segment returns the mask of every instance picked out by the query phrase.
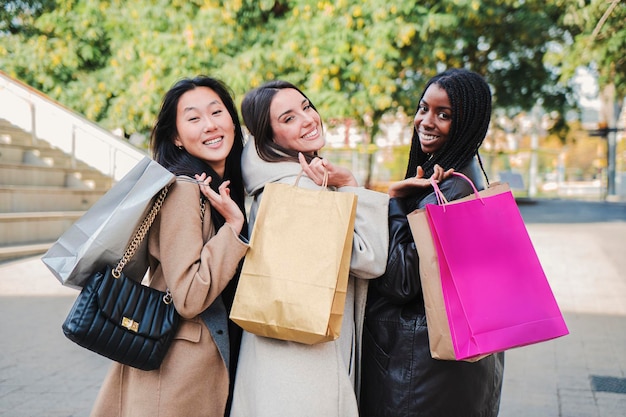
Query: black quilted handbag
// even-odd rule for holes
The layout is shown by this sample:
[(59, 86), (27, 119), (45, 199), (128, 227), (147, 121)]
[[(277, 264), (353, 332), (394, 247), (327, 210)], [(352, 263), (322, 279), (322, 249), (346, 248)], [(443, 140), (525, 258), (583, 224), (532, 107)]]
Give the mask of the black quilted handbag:
[(122, 259), (114, 269), (109, 266), (93, 275), (82, 289), (62, 327), (64, 334), (71, 340), (83, 347), (120, 363), (144, 370), (153, 370), (159, 367), (172, 341), (179, 322), (179, 316), (175, 309), (170, 292), (162, 292), (144, 285), (124, 275), (122, 269), (132, 256), (147, 233), (167, 193), (167, 186), (162, 191), (131, 241)]

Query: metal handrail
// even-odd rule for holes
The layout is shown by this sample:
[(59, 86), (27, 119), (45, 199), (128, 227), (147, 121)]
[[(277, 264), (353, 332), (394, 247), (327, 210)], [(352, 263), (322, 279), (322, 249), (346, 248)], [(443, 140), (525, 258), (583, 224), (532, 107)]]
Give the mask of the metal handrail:
[(36, 146), (39, 139), (45, 140), (53, 146), (70, 155), (72, 159), (72, 167), (75, 167), (76, 159), (83, 162), (117, 181), (123, 177), (141, 159), (146, 156), (147, 152), (135, 147), (126, 141), (87, 119), (85, 117), (48, 97), (44, 94), (1, 71), (0, 72), (0, 118), (4, 119), (32, 135), (31, 145)]

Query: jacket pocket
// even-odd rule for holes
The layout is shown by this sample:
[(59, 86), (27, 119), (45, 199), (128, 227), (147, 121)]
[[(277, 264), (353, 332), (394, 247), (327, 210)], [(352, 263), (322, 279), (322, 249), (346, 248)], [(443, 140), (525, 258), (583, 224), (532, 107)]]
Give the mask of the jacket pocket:
[(195, 318), (191, 320), (182, 319), (180, 323), (174, 338), (176, 340), (185, 340), (190, 342), (197, 343), (200, 341), (202, 329), (202, 324)]

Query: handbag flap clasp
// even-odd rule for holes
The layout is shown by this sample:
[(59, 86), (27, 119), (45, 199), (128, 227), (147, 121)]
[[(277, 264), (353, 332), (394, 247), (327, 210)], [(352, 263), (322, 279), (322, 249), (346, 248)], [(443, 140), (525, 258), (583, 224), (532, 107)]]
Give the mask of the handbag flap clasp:
[(125, 317), (122, 318), (122, 324), (121, 322), (122, 327), (126, 328), (131, 331), (136, 332), (134, 333), (138, 332), (139, 322), (137, 322), (132, 319)]

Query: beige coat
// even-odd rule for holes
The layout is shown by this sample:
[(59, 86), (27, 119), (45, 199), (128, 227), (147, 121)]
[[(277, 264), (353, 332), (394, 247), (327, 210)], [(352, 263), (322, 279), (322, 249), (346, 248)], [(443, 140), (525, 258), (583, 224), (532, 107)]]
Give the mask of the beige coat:
[[(386, 266), (388, 246), (388, 195), (359, 187), (342, 187), (336, 192), (351, 192), (358, 196), (348, 287), (340, 337), (334, 341), (312, 345), (308, 345), (262, 337), (244, 331), (236, 376), (231, 417), (358, 417), (356, 389), (358, 392), (361, 339), (368, 280), (383, 275)], [(299, 163), (289, 162), (270, 163), (261, 160), (256, 153), (252, 139), (245, 146), (242, 158), (242, 167), (246, 191), (254, 198), (250, 210), (250, 228), (253, 228), (265, 184), (271, 182), (294, 184), (301, 169)], [(304, 175), (297, 185), (305, 188), (318, 189), (317, 185)], [(313, 264), (301, 267), (315, 268)]]
[[(195, 183), (179, 180), (171, 186), (167, 197), (150, 231), (149, 238), (150, 266), (150, 286), (161, 290), (170, 289), (177, 310), (183, 318), (175, 338), (160, 368), (152, 371), (144, 371), (114, 363), (105, 379), (92, 411), (91, 417), (223, 417), (228, 395), (229, 378), (227, 369), (214, 340), (199, 314), (212, 304), (232, 278), (240, 261), (248, 247), (230, 226), (225, 225), (215, 232), (210, 215), (208, 203), (202, 224), (200, 209), (200, 190)], [(224, 319), (223, 326), (228, 325)]]

